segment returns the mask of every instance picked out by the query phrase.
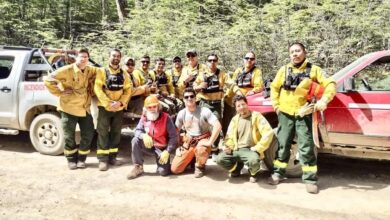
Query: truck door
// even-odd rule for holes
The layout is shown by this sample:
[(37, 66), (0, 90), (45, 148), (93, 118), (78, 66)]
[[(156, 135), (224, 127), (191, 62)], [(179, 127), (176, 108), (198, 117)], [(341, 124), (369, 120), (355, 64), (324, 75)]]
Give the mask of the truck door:
[(15, 58), (14, 56), (10, 56), (0, 55), (0, 127), (4, 125), (9, 125), (14, 122), (17, 123), (17, 103), (15, 102), (17, 94), (17, 82), (15, 82), (16, 68), (14, 68)]
[(390, 56), (385, 56), (368, 65), (355, 74), (353, 78), (355, 85), (353, 90), (345, 93), (338, 93), (326, 112), (326, 125), (328, 132), (341, 133), (345, 135), (349, 135), (349, 142), (357, 141), (361, 143), (369, 137), (373, 138), (370, 143), (374, 145), (373, 140), (378, 140), (378, 145), (385, 146), (390, 145)]

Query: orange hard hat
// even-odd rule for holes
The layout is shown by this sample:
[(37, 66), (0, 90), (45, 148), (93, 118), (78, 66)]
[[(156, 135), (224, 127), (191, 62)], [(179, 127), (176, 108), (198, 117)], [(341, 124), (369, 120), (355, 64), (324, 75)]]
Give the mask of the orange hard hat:
[(312, 99), (319, 100), (321, 98), (324, 92), (325, 88), (319, 84), (315, 82), (312, 82), (309, 89), (307, 96), (307, 100), (310, 101), (314, 100)]
[(159, 105), (159, 101), (157, 97), (158, 96), (153, 95), (149, 95), (145, 100), (144, 103), (144, 107), (147, 107)]

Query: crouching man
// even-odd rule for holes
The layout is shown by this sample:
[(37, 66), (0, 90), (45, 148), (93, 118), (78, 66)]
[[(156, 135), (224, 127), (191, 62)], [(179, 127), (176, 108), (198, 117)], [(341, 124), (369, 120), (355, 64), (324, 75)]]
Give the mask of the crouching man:
[(237, 114), (233, 118), (229, 125), (225, 140), (225, 146), (223, 146), (223, 152), (220, 153), (217, 158), (217, 164), (230, 171), (229, 177), (238, 177), (243, 166), (247, 165), (250, 176), (250, 182), (257, 182), (257, 174), (260, 170), (261, 161), (264, 157), (264, 152), (270, 145), (274, 137), (273, 131), (267, 120), (259, 113), (255, 112), (251, 112), (248, 108), (246, 96), (238, 95), (234, 96), (234, 104)]
[[(195, 157), (196, 158), (195, 171), (195, 177), (198, 178), (204, 176), (205, 169), (205, 165), (211, 151), (211, 147), (221, 131), (221, 125), (216, 116), (208, 108), (197, 106), (196, 101), (196, 95), (195, 90), (191, 87), (185, 89), (184, 94), (185, 109), (181, 110), (178, 114), (176, 121), (176, 126), (179, 131), (182, 129), (185, 131), (185, 135), (183, 139), (183, 144), (177, 151), (172, 163), (172, 173), (177, 174), (182, 173)], [(209, 130), (212, 125), (211, 135)]]
[(143, 151), (148, 151), (155, 154), (157, 166), (157, 173), (163, 176), (170, 175), (170, 155), (176, 150), (177, 140), (177, 134), (175, 126), (173, 122), (167, 113), (161, 111), (162, 109), (158, 99), (155, 95), (150, 95), (145, 99), (144, 106), (144, 113), (139, 122), (136, 128), (134, 136), (132, 140), (132, 159), (134, 167), (128, 175), (127, 179), (133, 179), (139, 176), (143, 173), (143, 165), (144, 161), (143, 156)]

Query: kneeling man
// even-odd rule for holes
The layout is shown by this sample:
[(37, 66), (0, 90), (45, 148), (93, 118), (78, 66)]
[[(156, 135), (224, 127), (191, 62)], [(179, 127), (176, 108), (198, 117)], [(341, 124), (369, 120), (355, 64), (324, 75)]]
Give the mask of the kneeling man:
[(176, 151), (177, 139), (177, 134), (175, 126), (173, 122), (167, 113), (162, 112), (162, 108), (157, 97), (154, 95), (150, 95), (145, 99), (144, 106), (144, 114), (141, 118), (136, 128), (134, 136), (132, 140), (132, 159), (134, 167), (126, 178), (133, 179), (139, 176), (143, 173), (143, 165), (144, 161), (143, 156), (143, 151), (153, 152), (156, 158), (157, 168), (157, 172), (162, 176), (170, 175), (170, 154)]
[(236, 177), (240, 175), (240, 172), (244, 165), (246, 165), (250, 174), (250, 182), (257, 182), (257, 174), (260, 170), (260, 163), (264, 156), (264, 152), (270, 145), (274, 137), (273, 131), (267, 120), (259, 112), (251, 112), (248, 108), (246, 96), (238, 95), (234, 97), (234, 103), (237, 113), (233, 118), (229, 125), (225, 140), (225, 146), (223, 146), (223, 152), (218, 155), (217, 160), (217, 164), (230, 171), (230, 177)]

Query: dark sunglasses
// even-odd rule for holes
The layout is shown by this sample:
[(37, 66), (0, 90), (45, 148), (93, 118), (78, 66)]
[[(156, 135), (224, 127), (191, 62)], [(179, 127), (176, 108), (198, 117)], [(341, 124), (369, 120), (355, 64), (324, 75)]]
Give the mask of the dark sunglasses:
[(191, 99), (195, 98), (195, 95), (191, 95), (187, 96), (184, 96), (184, 99)]
[(208, 62), (211, 62), (209, 63), (214, 62), (218, 62), (218, 60), (216, 59), (209, 59)]
[(248, 60), (254, 61), (256, 59), (254, 58), (250, 57), (246, 57), (243, 59)]
[(134, 63), (127, 63), (126, 66), (134, 66)]
[(150, 63), (150, 61), (144, 60), (145, 61), (140, 61), (143, 63)]
[(182, 61), (178, 60), (176, 60), (172, 62), (176, 63), (180, 63)]
[(197, 56), (193, 54), (189, 54), (188, 56), (187, 54), (187, 58), (195, 57)]

